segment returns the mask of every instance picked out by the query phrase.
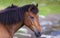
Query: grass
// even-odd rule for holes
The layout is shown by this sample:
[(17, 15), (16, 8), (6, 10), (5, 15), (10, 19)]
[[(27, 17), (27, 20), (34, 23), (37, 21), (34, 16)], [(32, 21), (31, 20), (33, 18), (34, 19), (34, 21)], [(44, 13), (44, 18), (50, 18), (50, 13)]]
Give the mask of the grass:
[(60, 26), (52, 26), (52, 28), (59, 29), (60, 29)]
[(22, 30), (16, 32), (20, 33), (24, 33), (24, 31), (20, 31)]
[(54, 14), (60, 14), (60, 5), (49, 5), (42, 7), (41, 5), (39, 8), (40, 13), (39, 14), (45, 15), (53, 13)]

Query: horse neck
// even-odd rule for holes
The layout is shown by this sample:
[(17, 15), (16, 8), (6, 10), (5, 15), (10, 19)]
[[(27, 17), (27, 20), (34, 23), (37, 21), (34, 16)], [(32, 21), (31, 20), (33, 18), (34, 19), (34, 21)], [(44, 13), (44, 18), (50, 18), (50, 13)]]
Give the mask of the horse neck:
[(24, 25), (21, 23), (16, 23), (18, 24), (9, 25), (11, 26), (6, 26), (8, 31), (13, 34), (20, 28)]

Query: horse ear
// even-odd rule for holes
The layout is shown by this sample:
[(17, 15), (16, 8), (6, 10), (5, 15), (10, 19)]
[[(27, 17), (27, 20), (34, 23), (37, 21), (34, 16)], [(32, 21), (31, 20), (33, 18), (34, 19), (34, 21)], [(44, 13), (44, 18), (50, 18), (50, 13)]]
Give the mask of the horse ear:
[(28, 11), (32, 11), (30, 10), (34, 7), (32, 6), (30, 7), (29, 7)]
[(10, 6), (15, 6), (13, 4)]
[(36, 4), (36, 7), (38, 7), (38, 4)]

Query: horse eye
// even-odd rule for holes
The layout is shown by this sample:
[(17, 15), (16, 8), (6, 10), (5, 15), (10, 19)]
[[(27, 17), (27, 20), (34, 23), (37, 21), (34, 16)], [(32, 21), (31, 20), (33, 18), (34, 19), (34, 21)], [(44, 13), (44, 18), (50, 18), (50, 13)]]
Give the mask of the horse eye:
[(35, 17), (30, 16), (30, 17), (32, 20), (33, 22), (34, 18)]

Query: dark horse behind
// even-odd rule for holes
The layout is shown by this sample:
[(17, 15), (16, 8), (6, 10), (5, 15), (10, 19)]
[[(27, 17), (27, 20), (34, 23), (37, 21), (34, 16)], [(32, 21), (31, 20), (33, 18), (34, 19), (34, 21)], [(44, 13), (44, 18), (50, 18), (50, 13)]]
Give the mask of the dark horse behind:
[(12, 4), (12, 5), (1, 11), (0, 12), (0, 38), (13, 38), (14, 33), (20, 28), (25, 25), (28, 27), (35, 33), (36, 37), (42, 36), (41, 35), (41, 27), (39, 23), (38, 14), (38, 4), (34, 5), (35, 4), (31, 4), (20, 7), (16, 6)]

